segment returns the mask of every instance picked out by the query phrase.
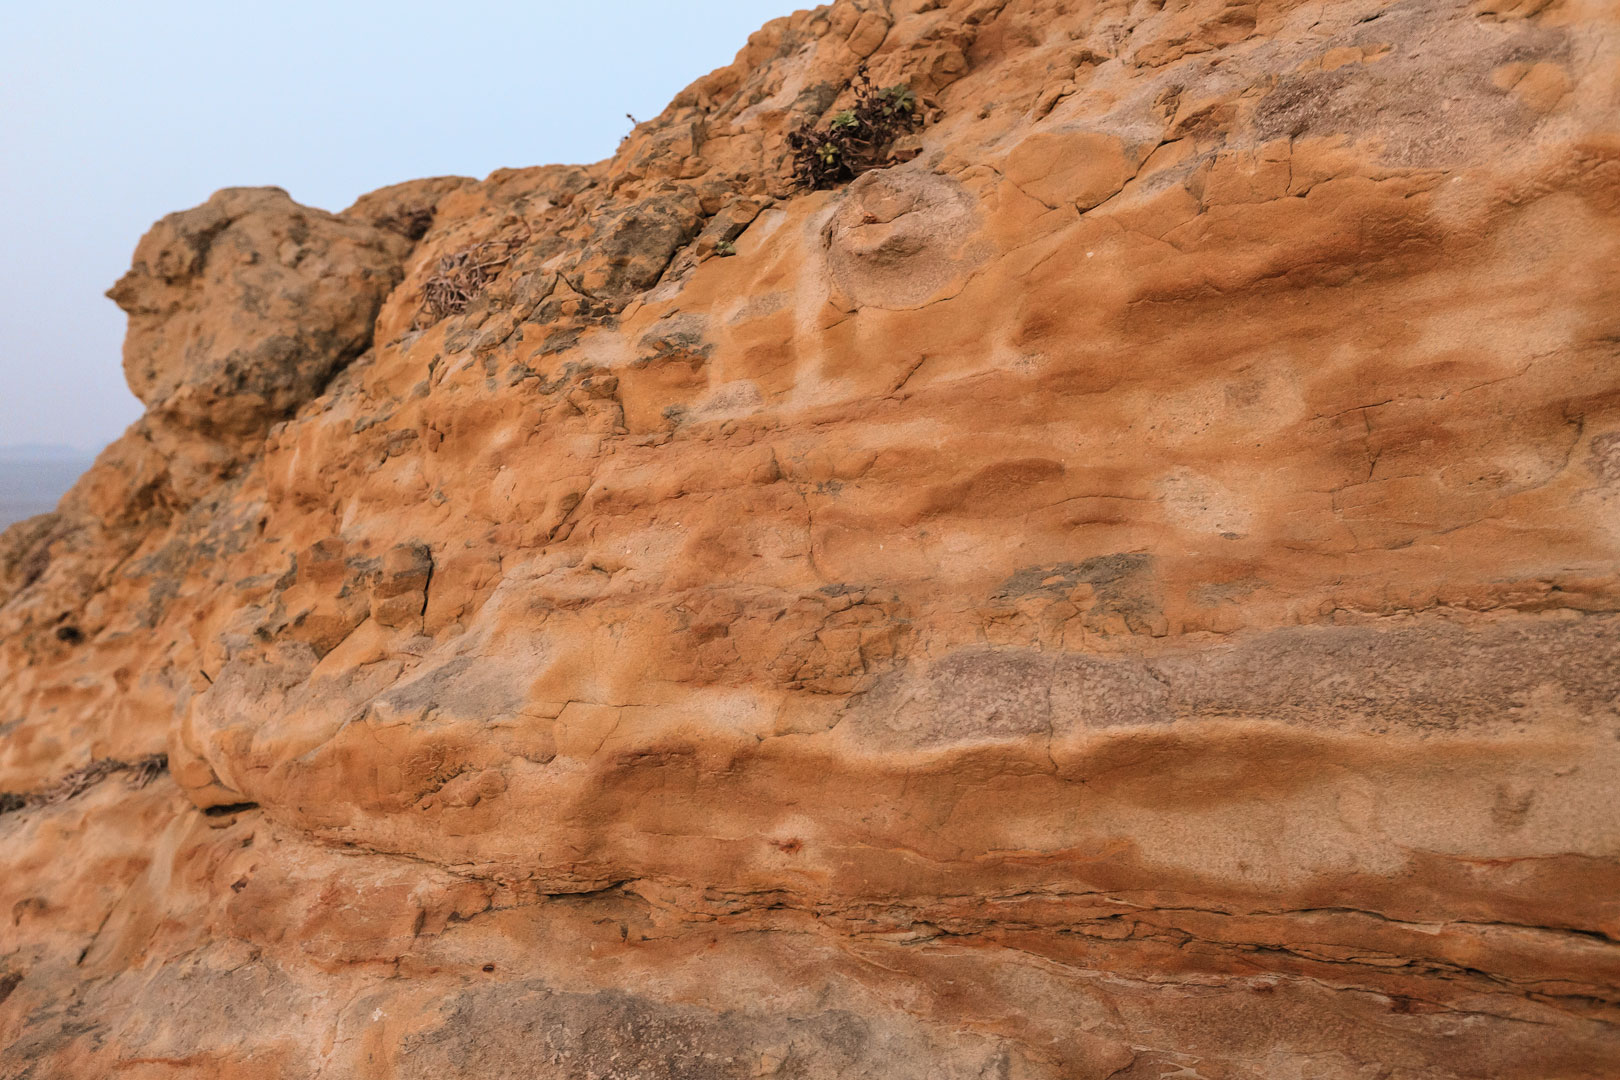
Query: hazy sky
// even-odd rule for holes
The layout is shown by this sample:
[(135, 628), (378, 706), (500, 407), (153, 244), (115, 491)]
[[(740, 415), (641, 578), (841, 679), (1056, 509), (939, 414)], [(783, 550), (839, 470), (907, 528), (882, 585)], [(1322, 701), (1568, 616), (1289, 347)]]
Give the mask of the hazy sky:
[(167, 212), (197, 205), (222, 186), (277, 184), (305, 204), (338, 211), (368, 190), (415, 177), (450, 174), (481, 177), (500, 167), (597, 160), (609, 155), (630, 126), (626, 112), (646, 120), (693, 79), (729, 62), (759, 24), (808, 4), (782, 0), (708, 0), (701, 4), (622, 0), (611, 3), (475, 0), (278, 0), (261, 4), (143, 0), (139, 3), (0, 0), (0, 210), (5, 216), (0, 265), (0, 445), (43, 441), (99, 449), (140, 413), (119, 368), (124, 316), (102, 293), (124, 272), (140, 234)]

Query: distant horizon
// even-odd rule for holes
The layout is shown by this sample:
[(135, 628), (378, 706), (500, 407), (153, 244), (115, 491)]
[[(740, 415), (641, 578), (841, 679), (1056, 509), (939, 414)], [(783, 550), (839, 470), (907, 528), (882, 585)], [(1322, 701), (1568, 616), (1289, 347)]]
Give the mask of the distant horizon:
[(48, 461), (93, 459), (105, 446), (89, 447), (64, 443), (31, 442), (0, 444), (0, 460), (11, 461)]
[[(0, 369), (9, 391), (0, 401), (0, 446), (58, 444), (95, 456), (143, 412), (121, 374), (121, 345), (126, 319), (103, 293), (125, 272), (138, 239), (162, 216), (203, 203), (217, 189), (235, 186), (279, 186), (302, 204), (338, 212), (368, 191), (435, 174), (483, 178), (499, 168), (603, 160), (630, 128), (626, 113), (650, 119), (690, 82), (731, 61), (759, 25), (806, 5), (784, 0), (721, 0), (700, 13), (639, 0), (618, 4), (611, 19), (571, 6), (468, 0), (453, 21), (420, 0), (361, 0), (338, 8), (297, 0), (270, 9), (222, 8), (189, 0), (157, 0), (139, 7), (98, 9), (92, 19), (71, 4), (19, 8), (0, 39), (0, 153), (28, 167), (0, 170), (0, 200), (26, 209), (7, 235), (13, 278), (0, 296)], [(524, 61), (479, 64), (476, 86), (465, 86), (456, 61), (477, 61), (491, 51), (490, 27), (500, 28), (500, 46), (530, 41), (541, 51)], [(430, 36), (434, 59), (421, 58), (425, 35)]]

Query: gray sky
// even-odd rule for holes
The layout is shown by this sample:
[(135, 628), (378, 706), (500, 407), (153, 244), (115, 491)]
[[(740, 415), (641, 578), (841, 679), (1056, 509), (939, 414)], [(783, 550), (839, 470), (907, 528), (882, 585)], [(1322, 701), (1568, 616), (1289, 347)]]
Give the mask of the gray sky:
[(691, 80), (729, 62), (759, 24), (807, 4), (785, 0), (708, 0), (700, 5), (633, 0), (604, 3), (479, 0), (275, 0), (262, 4), (144, 0), (138, 3), (0, 0), (0, 204), (7, 214), (0, 260), (0, 444), (64, 443), (94, 450), (117, 436), (141, 409), (123, 383), (119, 357), (125, 317), (101, 294), (121, 275), (141, 234), (161, 215), (198, 204), (221, 186), (275, 184), (305, 204), (338, 211), (364, 192), (402, 180), (445, 173), (482, 177), (498, 167), (594, 161), (609, 155), (630, 126), (625, 113), (648, 119)]

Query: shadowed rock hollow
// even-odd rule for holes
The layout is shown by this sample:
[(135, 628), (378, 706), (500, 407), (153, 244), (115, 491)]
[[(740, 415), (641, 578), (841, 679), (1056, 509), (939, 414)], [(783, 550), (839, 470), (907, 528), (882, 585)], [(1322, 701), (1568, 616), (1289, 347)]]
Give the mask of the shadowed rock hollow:
[[(124, 370), (148, 410), (51, 513), (0, 534), (0, 1070), (5, 1077), (968, 1078), (1162, 1080), (1612, 1078), (1620, 1073), (1620, 15), (1608, 0), (843, 0), (770, 23), (601, 163), (402, 183), (330, 215), (269, 189), (232, 189), (155, 225), (111, 295), (130, 316)], [(886, 167), (832, 192), (791, 188), (787, 134), (838, 113), (863, 62), (879, 86), (907, 82), (928, 119)]]

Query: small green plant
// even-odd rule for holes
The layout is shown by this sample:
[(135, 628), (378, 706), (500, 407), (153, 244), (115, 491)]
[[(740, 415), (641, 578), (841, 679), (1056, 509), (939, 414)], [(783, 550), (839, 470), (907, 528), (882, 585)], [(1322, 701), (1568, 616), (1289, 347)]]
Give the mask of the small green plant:
[(716, 255), (722, 257), (730, 257), (737, 255), (737, 250), (733, 241), (725, 239), (716, 242), (714, 249)]
[(903, 135), (921, 126), (924, 121), (915, 95), (905, 83), (880, 89), (873, 84), (863, 64), (850, 84), (855, 96), (854, 106), (834, 114), (822, 130), (809, 123), (788, 135), (793, 155), (793, 180), (799, 187), (810, 190), (829, 188), (848, 182), (865, 171), (894, 164), (893, 144)]

